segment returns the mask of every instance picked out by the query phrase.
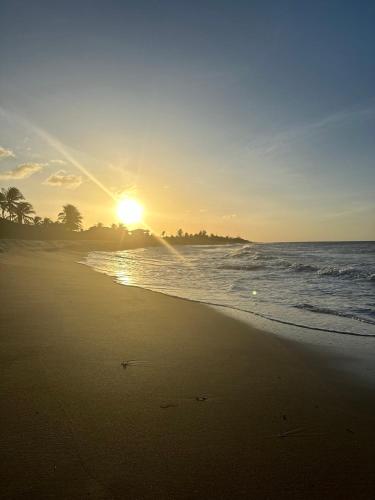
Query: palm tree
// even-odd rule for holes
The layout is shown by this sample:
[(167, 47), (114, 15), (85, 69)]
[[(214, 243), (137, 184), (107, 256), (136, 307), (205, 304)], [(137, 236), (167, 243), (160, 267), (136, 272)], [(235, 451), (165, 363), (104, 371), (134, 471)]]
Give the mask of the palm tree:
[(41, 223), (41, 224), (45, 226), (53, 224), (53, 222), (50, 218), (46, 217), (44, 217)]
[(65, 225), (67, 229), (74, 231), (80, 229), (82, 224), (82, 216), (77, 208), (70, 204), (66, 204), (68, 205), (63, 206), (63, 211), (58, 214), (58, 220)]
[(20, 191), (15, 187), (10, 187), (7, 189), (2, 188), (0, 199), (1, 204), (2, 216), (4, 217), (5, 212), (8, 212), (8, 216), (9, 220), (13, 220), (16, 216), (16, 210), (17, 204), (19, 201), (24, 199), (24, 197)]
[(38, 216), (34, 216), (36, 217), (33, 217), (31, 222), (32, 222), (33, 225), (41, 225), (42, 223), (42, 217)]
[(14, 212), (17, 218), (18, 223), (20, 224), (25, 223), (29, 223), (33, 221), (33, 216), (32, 218), (31, 214), (35, 213), (31, 204), (27, 202), (20, 202), (16, 204), (14, 211)]
[(1, 216), (4, 220), (5, 217), (6, 205), (6, 200), (5, 191), (3, 187), (0, 192), (0, 204)]

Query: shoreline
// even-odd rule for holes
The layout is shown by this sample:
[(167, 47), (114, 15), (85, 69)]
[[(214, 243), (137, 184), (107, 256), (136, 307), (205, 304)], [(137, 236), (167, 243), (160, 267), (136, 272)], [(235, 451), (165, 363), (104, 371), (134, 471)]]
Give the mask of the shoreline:
[(177, 295), (173, 293), (168, 293), (160, 289), (155, 289), (136, 284), (121, 283), (116, 274), (110, 274), (88, 262), (87, 255), (79, 264), (85, 265), (97, 272), (111, 277), (115, 283), (132, 288), (151, 291), (165, 296), (188, 301), (192, 303), (201, 304), (212, 308), (220, 313), (263, 331), (270, 333), (295, 344), (303, 349), (308, 349), (319, 355), (326, 357), (331, 373), (337, 372), (339, 376), (343, 376), (350, 382), (363, 389), (372, 391), (375, 387), (375, 366), (372, 359), (375, 354), (375, 335), (306, 325), (267, 316), (258, 312), (246, 310), (232, 305), (219, 304), (206, 300), (202, 300)]
[[(185, 297), (170, 293), (166, 293), (162, 291), (144, 287), (140, 285), (128, 284), (125, 285), (114, 280), (114, 282), (124, 286), (146, 290), (161, 294), (170, 297), (182, 300), (186, 300), (190, 302), (204, 305), (223, 310), (223, 314), (225, 314), (224, 310), (242, 313), (248, 315), (249, 317), (260, 318), (267, 321), (272, 322), (291, 327), (319, 332), (323, 332), (331, 334), (335, 334), (361, 338), (375, 338), (375, 334), (366, 334), (356, 333), (349, 331), (338, 330), (318, 327), (294, 323), (293, 322), (271, 317), (261, 313), (244, 309), (231, 305), (219, 304), (208, 301)], [(113, 276), (97, 269), (83, 261), (79, 261), (78, 263), (87, 266), (95, 271), (113, 278)], [(251, 320), (246, 322), (251, 324)]]
[[(207, 306), (135, 287), (116, 286), (112, 279), (74, 261), (85, 252), (62, 249), (50, 251), (13, 248), (0, 254), (0, 270), (7, 288), (1, 290), (2, 386), (3, 430), (1, 479), (7, 498), (81, 498), (87, 495), (93, 498), (249, 498), (371, 498), (375, 487), (372, 469), (372, 443), (375, 437), (374, 404), (366, 390), (354, 392), (346, 377), (333, 376), (321, 357), (300, 346), (225, 316)], [(125, 369), (120, 362), (133, 360)]]

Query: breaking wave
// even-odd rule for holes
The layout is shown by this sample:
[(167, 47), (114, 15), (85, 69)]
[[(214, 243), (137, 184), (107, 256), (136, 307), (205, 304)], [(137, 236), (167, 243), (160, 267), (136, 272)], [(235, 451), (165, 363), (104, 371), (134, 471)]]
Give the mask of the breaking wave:
[(352, 313), (347, 313), (339, 311), (324, 307), (315, 306), (311, 304), (305, 303), (301, 303), (303, 304), (298, 304), (294, 305), (295, 308), (317, 313), (337, 316), (346, 318), (365, 323), (375, 325), (375, 321), (366, 318), (360, 317)]
[(230, 270), (247, 271), (262, 270), (266, 269), (266, 266), (259, 264), (239, 264), (225, 265), (225, 264), (220, 266), (217, 268), (224, 270)]
[(277, 323), (298, 326), (307, 329), (371, 337), (375, 337), (375, 297), (374, 293), (375, 275), (375, 242), (359, 243), (308, 243), (254, 244), (214, 247), (187, 246), (178, 249), (182, 258), (178, 260), (170, 253), (159, 247), (110, 253), (96, 252), (90, 255), (87, 262), (98, 270), (114, 276), (120, 283), (147, 288), (164, 293), (209, 304), (240, 310)]
[[(324, 266), (320, 267), (316, 264), (299, 262), (295, 262), (272, 255), (255, 252), (253, 248), (248, 248), (241, 251), (234, 252), (225, 256), (226, 259), (233, 259), (235, 262), (231, 264), (226, 263), (219, 266), (219, 269), (234, 270), (242, 270), (246, 271), (259, 270), (269, 268), (270, 270), (276, 268), (285, 269), (291, 272), (302, 273), (314, 273), (319, 276), (335, 277), (351, 279), (363, 279), (371, 281), (375, 281), (375, 273), (367, 272), (354, 266), (345, 266), (341, 267), (335, 266)], [(243, 260), (246, 256), (250, 262), (244, 264)], [(242, 260), (238, 262), (239, 257)], [(261, 263), (258, 261), (266, 261)]]

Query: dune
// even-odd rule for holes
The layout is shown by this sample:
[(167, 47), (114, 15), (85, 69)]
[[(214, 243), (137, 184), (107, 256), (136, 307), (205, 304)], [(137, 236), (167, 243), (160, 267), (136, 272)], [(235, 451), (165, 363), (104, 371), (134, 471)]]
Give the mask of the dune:
[(225, 316), (207, 306), (136, 288), (123, 286), (77, 262), (95, 243), (47, 243), (2, 241), (0, 254), (1, 290), (0, 326), (1, 330), (1, 436), (0, 449), (2, 498), (55, 499), (205, 499), (270, 498), (311, 499), (316, 498), (369, 499), (374, 497), (373, 447), (375, 440), (374, 404), (370, 390), (332, 370), (327, 357)]

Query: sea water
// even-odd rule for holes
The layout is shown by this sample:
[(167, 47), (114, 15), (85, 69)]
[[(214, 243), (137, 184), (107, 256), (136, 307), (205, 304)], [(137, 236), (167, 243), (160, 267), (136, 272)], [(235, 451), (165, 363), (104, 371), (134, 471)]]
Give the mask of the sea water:
[[(346, 345), (346, 357), (360, 351), (361, 366), (369, 369), (375, 365), (372, 357), (375, 352), (375, 242), (316, 242), (310, 243), (251, 243), (243, 245), (176, 246), (172, 252), (163, 246), (113, 252), (93, 252), (88, 255), (85, 263), (97, 270), (113, 276), (121, 284), (140, 287), (167, 294), (213, 305), (242, 320), (246, 320), (266, 330), (307, 342), (328, 346)], [(364, 354), (368, 356), (364, 363)]]

